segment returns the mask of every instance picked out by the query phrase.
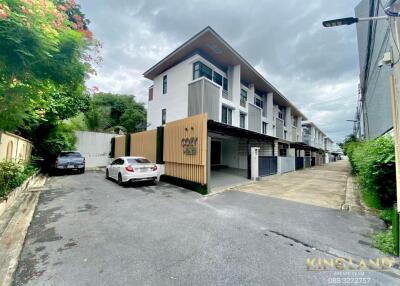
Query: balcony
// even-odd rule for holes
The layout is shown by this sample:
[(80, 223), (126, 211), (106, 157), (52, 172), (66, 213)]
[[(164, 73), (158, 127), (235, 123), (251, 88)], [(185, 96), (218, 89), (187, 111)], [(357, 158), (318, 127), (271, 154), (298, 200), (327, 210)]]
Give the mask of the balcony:
[(227, 91), (223, 89), (222, 92), (222, 97), (226, 99), (231, 101), (233, 100), (232, 95), (229, 94), (228, 91)]

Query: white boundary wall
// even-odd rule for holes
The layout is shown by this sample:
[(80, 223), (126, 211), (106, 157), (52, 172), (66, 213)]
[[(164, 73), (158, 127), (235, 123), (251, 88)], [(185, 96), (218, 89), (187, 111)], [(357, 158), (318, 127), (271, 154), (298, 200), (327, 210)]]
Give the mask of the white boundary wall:
[(109, 154), (111, 150), (111, 140), (115, 135), (115, 134), (95, 132), (81, 131), (75, 131), (76, 137), (77, 137), (76, 150), (80, 152), (85, 158), (86, 164), (85, 166), (89, 168), (99, 167), (103, 167), (109, 164), (111, 159), (109, 158)]

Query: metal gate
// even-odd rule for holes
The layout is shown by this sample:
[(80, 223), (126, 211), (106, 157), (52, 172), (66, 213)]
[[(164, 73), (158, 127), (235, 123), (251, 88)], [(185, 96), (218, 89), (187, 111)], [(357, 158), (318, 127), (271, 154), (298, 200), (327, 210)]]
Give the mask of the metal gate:
[(259, 156), (259, 175), (260, 177), (272, 175), (277, 174), (277, 157), (273, 156)]
[(302, 157), (296, 157), (295, 169), (297, 170), (305, 168), (304, 167), (304, 158)]

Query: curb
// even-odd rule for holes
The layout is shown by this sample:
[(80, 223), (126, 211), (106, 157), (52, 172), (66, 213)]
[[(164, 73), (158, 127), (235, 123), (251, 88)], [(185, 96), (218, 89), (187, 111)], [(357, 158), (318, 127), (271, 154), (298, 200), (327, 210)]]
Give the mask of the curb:
[[(46, 181), (47, 177), (46, 177), (37, 173), (32, 176), (33, 178), (24, 186), (23, 191), (20, 191), (14, 198), (13, 202), (17, 203), (19, 199), (21, 201), (19, 206), (12, 215), (5, 229), (0, 237), (0, 255), (2, 258), (0, 261), (0, 286), (7, 286), (12, 285), (14, 274), (17, 268), (20, 256), (28, 229), (38, 202), (41, 189), (40, 186), (43, 186)], [(13, 205), (10, 202), (9, 207)]]

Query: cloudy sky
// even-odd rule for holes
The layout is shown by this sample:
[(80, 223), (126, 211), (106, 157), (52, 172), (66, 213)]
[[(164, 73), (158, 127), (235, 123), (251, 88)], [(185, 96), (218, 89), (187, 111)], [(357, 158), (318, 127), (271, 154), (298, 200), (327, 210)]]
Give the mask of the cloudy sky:
[(89, 87), (96, 86), (102, 91), (135, 95), (139, 101), (147, 103), (147, 89), (152, 83), (141, 74), (203, 28), (209, 25), (258, 70), (262, 75), (295, 104), (332, 139), (340, 143), (347, 134), (352, 133), (352, 123), (344, 121), (354, 117), (357, 95), (358, 76), (359, 72), (355, 25), (328, 29), (321, 26), (322, 20), (354, 15), (354, 8), (360, 0), (316, 0), (312, 1), (294, 0), (281, 1), (275, 0), (237, 0), (231, 1), (185, 0), (79, 0), (83, 11), (91, 21), (90, 27), (95, 37), (104, 45), (101, 54), (104, 60), (97, 69), (98, 75), (88, 81)]

